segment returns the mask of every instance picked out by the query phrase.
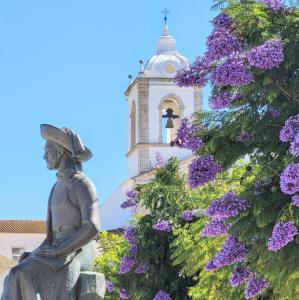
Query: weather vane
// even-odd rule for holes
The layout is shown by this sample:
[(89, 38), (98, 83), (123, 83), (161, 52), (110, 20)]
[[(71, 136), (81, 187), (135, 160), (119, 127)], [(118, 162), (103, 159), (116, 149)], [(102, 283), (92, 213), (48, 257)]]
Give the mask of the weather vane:
[(167, 15), (170, 14), (170, 11), (166, 8), (161, 12), (164, 16), (165, 26), (167, 23), (167, 18), (168, 20)]

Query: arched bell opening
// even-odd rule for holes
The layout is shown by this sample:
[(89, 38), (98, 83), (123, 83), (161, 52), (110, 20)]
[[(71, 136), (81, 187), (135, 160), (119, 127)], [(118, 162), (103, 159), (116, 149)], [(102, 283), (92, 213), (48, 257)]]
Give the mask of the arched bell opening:
[(160, 123), (160, 134), (159, 139), (160, 143), (169, 143), (175, 139), (180, 122), (183, 112), (184, 107), (180, 99), (172, 95), (168, 95), (161, 100), (159, 107), (160, 119), (159, 117)]

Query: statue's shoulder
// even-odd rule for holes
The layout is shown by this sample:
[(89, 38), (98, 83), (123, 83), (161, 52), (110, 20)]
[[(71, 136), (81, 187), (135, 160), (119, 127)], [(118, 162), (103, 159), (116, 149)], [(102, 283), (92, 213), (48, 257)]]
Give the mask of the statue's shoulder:
[(84, 191), (88, 192), (92, 194), (96, 195), (96, 189), (92, 181), (81, 171), (76, 171), (78, 172), (75, 172), (69, 181), (70, 190), (71, 189), (73, 189), (78, 191), (78, 189)]

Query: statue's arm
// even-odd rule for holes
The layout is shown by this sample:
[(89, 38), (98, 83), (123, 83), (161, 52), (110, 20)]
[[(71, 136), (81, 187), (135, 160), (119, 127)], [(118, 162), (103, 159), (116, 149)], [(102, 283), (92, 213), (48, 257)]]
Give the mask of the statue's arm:
[(96, 237), (99, 231), (99, 227), (98, 207), (96, 190), (94, 186), (89, 180), (85, 180), (81, 181), (75, 181), (73, 186), (70, 190), (70, 197), (76, 200), (76, 205), (80, 211), (81, 215), (81, 227), (58, 247), (61, 254), (68, 254), (73, 252), (81, 248)]

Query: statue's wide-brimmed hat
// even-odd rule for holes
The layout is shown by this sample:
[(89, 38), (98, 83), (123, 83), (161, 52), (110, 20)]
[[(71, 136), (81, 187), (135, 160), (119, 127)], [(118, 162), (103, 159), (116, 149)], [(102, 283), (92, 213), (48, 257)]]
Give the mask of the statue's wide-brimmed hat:
[(70, 155), (75, 159), (82, 162), (89, 160), (92, 156), (92, 152), (85, 146), (78, 135), (70, 129), (66, 128), (58, 128), (54, 126), (47, 124), (43, 124), (40, 126), (41, 130), (41, 134), (44, 139), (48, 141), (58, 145), (64, 148), (69, 151)]

